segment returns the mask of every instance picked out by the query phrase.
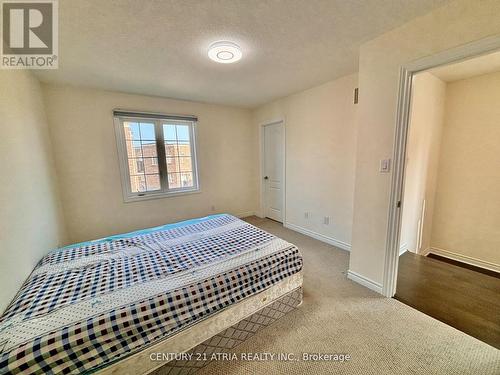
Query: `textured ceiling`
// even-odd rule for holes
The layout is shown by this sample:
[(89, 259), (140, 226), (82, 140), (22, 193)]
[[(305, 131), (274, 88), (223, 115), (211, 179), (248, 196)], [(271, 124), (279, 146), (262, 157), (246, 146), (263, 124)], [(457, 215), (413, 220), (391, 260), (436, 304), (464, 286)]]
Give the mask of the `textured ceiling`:
[[(135, 93), (239, 106), (253, 107), (356, 71), (358, 64), (358, 49), (360, 44), (448, 2), (447, 0), (195, 0), (143, 0), (59, 0), (59, 70), (34, 71), (43, 82), (62, 83)], [(207, 46), (220, 38), (237, 42), (243, 48), (244, 58), (236, 64), (217, 64), (207, 58)]]
[(473, 58), (460, 62), (432, 69), (428, 71), (446, 82), (451, 82), (476, 76), (500, 71), (500, 51)]

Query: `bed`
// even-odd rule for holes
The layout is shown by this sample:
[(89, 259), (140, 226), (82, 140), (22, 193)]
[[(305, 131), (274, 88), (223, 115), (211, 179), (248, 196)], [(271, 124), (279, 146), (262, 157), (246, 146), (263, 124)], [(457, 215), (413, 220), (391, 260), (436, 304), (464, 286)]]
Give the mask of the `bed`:
[(221, 214), (109, 237), (56, 249), (41, 259), (14, 299), (0, 318), (0, 373), (149, 373), (161, 367), (192, 372), (209, 362), (206, 357), (193, 361), (164, 355), (170, 353), (186, 353), (229, 350), (245, 338), (299, 305), (302, 298), (302, 256), (295, 246), (231, 215)]

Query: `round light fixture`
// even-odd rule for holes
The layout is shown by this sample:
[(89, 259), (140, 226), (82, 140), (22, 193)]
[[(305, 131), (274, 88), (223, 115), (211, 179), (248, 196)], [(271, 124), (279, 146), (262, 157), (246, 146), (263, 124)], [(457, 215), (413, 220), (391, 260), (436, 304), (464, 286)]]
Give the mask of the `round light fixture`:
[(208, 53), (209, 58), (215, 62), (227, 64), (236, 62), (240, 60), (242, 56), (242, 52), (239, 46), (233, 42), (225, 41), (219, 41), (213, 43), (209, 46)]

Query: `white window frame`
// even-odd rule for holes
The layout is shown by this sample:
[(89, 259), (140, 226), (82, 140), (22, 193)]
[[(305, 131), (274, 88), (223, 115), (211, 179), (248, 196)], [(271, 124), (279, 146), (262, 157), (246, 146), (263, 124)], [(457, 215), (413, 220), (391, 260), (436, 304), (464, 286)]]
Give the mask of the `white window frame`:
[[(162, 114), (127, 111), (116, 111), (121, 112), (126, 112), (126, 115), (113, 113), (113, 115), (119, 162), (122, 190), (124, 202), (134, 202), (144, 200), (155, 199), (197, 193), (201, 191), (199, 181), (196, 140), (197, 132), (197, 118), (190, 116), (186, 117)], [(135, 192), (131, 191), (130, 174), (124, 128), (123, 123), (127, 121), (154, 123), (158, 161), (161, 189), (155, 191)], [(193, 180), (193, 187), (170, 188), (168, 178), (163, 127), (164, 123), (175, 125), (188, 125), (189, 129), (190, 139)]]

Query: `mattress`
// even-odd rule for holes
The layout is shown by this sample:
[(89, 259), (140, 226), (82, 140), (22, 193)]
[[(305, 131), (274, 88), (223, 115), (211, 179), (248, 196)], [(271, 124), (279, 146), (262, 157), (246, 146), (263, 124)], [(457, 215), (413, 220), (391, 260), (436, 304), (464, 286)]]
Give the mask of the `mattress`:
[[(303, 274), (299, 272), (275, 284), (269, 288), (228, 307), (144, 349), (110, 365), (106, 365), (102, 370), (95, 372), (99, 375), (119, 374), (124, 375), (136, 375), (140, 374), (163, 375), (167, 374), (172, 375), (193, 374), (195, 369), (189, 367), (201, 368), (211, 361), (200, 361), (200, 357), (195, 358), (195, 363), (186, 363), (182, 360), (177, 362), (174, 356), (184, 353), (212, 353), (231, 352), (234, 347), (249, 338), (258, 331), (271, 324), (299, 306), (302, 301), (302, 294)], [(221, 341), (216, 340), (219, 336)]]
[(240, 301), (264, 290), (301, 270), (302, 260), (299, 250), (293, 245), (230, 215), (223, 214), (207, 217), (77, 244), (58, 249), (42, 258), (15, 298), (0, 318), (0, 373), (78, 373), (91, 371), (135, 353)]

